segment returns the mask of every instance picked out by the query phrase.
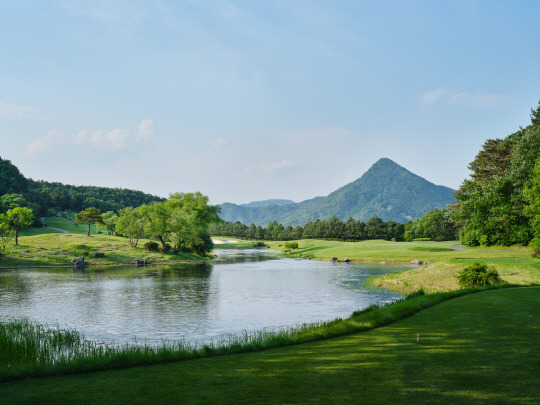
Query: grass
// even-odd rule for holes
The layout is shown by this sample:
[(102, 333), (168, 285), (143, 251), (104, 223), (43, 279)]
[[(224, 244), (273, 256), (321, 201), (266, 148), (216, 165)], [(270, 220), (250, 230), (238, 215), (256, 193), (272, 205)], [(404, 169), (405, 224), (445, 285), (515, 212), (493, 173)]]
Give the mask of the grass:
[[(529, 249), (520, 246), (506, 247), (499, 247), (491, 249), (451, 249), (460, 243), (456, 241), (438, 242), (421, 241), (415, 242), (393, 242), (381, 240), (374, 240), (358, 242), (348, 242), (317, 240), (298, 240), (299, 249), (283, 253), (286, 257), (299, 257), (323, 260), (331, 260), (333, 256), (342, 259), (347, 258), (356, 262), (397, 263), (409, 263), (413, 260), (419, 260), (427, 265), (404, 272), (392, 274), (372, 279), (367, 282), (383, 288), (404, 292), (409, 292), (421, 289), (430, 292), (454, 290), (459, 288), (456, 276), (463, 268), (472, 263), (477, 262), (494, 265), (503, 280), (508, 283), (520, 285), (540, 284), (540, 259), (531, 258)], [(283, 242), (267, 242), (273, 250), (283, 250)]]
[[(390, 325), (347, 336), (252, 353), (216, 357), (84, 374), (7, 382), (0, 384), (0, 403), (135, 403), (182, 403), (191, 404), (220, 403), (352, 403), (471, 404), (490, 403), (535, 404), (540, 401), (540, 386), (537, 381), (540, 361), (540, 318), (536, 315), (540, 310), (540, 287), (491, 290), (451, 299), (407, 317), (405, 309), (421, 304), (422, 300), (434, 300), (437, 295), (422, 295), (387, 308), (376, 317), (397, 317), (403, 319)], [(371, 310), (355, 317), (367, 316), (378, 312)]]
[[(0, 259), (0, 267), (19, 266), (58, 265), (70, 265), (72, 258), (85, 255), (91, 264), (100, 265), (123, 263), (131, 263), (136, 259), (143, 259), (150, 263), (191, 261), (205, 259), (201, 257), (185, 253), (174, 254), (170, 253), (165, 254), (146, 251), (143, 246), (145, 241), (141, 240), (136, 248), (131, 247), (127, 239), (122, 237), (103, 235), (93, 235), (89, 237), (84, 234), (60, 233), (51, 233), (32, 236), (20, 237), (18, 246), (9, 246)], [(94, 252), (106, 253), (104, 258), (92, 258)]]

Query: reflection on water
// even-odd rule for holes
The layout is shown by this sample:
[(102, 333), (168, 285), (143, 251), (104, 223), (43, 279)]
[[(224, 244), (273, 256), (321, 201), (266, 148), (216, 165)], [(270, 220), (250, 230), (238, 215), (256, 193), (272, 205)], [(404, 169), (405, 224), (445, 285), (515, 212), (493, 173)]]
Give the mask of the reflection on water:
[(90, 267), (81, 272), (65, 268), (0, 270), (0, 319), (13, 319), (27, 317), (45, 323), (77, 329), (88, 338), (108, 342), (141, 341), (154, 342), (163, 339), (194, 341), (205, 341), (225, 334), (257, 329), (276, 328), (306, 322), (326, 320), (348, 316), (355, 310), (377, 303), (388, 302), (397, 298), (400, 294), (363, 287), (363, 280), (371, 276), (406, 270), (411, 266), (397, 265), (366, 265), (286, 259), (272, 252), (251, 250), (215, 250), (219, 258), (207, 263), (149, 266), (145, 268), (127, 267)]

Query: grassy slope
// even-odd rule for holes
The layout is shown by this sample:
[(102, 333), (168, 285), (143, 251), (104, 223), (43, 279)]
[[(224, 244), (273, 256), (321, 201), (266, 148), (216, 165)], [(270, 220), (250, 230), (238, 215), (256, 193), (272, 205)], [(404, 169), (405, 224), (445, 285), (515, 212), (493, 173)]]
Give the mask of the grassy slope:
[[(115, 236), (99, 235), (93, 235), (89, 237), (85, 235), (68, 233), (52, 233), (33, 236), (21, 237), (19, 241), (19, 246), (10, 246), (0, 259), (0, 266), (31, 265), (69, 265), (72, 258), (85, 255), (91, 264), (101, 265), (117, 263), (130, 263), (135, 259), (144, 259), (152, 263), (160, 262), (194, 260), (201, 260), (201, 257), (182, 253), (177, 255), (156, 253), (146, 251), (143, 246), (145, 241), (140, 241), (138, 247), (134, 248), (130, 246), (127, 239)], [(106, 258), (92, 258), (94, 252), (105, 252)]]
[[(432, 263), (410, 271), (394, 274), (373, 280), (374, 284), (395, 290), (404, 291), (413, 291), (422, 288), (428, 291), (449, 290), (459, 288), (455, 275), (467, 265), (476, 262), (483, 262), (494, 265), (504, 281), (515, 284), (521, 284), (540, 283), (540, 260), (531, 258), (527, 248), (517, 247), (490, 249), (467, 249), (455, 250), (450, 247), (457, 245), (457, 241), (441, 242), (391, 242), (382, 240), (355, 242), (347, 242), (316, 240), (299, 240), (299, 249), (285, 255), (295, 257), (306, 257), (322, 260), (329, 260), (333, 257), (349, 259), (362, 262), (403, 262), (407, 263), (415, 259)], [(283, 250), (283, 242), (269, 242), (272, 249)]]
[[(540, 400), (540, 386), (537, 381), (540, 361), (540, 318), (536, 315), (540, 310), (540, 287), (493, 290), (457, 298), (427, 309), (411, 317), (382, 328), (343, 337), (256, 353), (205, 359), (64, 377), (46, 378), (0, 384), (0, 403), (201, 403), (306, 403), (471, 404), (490, 403), (537, 404)], [(416, 334), (420, 332), (420, 344), (416, 343)]]

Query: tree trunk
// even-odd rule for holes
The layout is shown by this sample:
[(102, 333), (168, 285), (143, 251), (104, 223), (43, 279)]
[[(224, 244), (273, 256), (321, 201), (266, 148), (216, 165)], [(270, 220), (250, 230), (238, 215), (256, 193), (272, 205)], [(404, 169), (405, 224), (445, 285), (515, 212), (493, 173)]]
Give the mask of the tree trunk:
[(18, 244), (18, 230), (16, 227), (14, 230), (15, 246), (19, 245)]
[(90, 230), (91, 224), (89, 221), (88, 225), (88, 229), (87, 236), (90, 236)]

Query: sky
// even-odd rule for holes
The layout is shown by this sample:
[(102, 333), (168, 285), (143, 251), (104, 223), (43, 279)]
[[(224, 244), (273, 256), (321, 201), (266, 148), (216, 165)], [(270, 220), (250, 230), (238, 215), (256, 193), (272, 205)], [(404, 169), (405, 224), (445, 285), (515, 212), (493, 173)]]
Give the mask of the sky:
[(0, 3), (0, 158), (11, 160), (27, 178), (70, 184), (129, 188), (165, 197), (174, 192), (203, 192), (214, 205), (225, 202), (241, 203), (274, 198), (298, 201), (325, 195), (360, 177), (378, 159), (386, 157), (435, 184), (456, 188), (470, 175), (467, 167), (487, 139), (502, 138), (529, 124), (531, 108), (536, 108), (540, 99), (540, 1), (443, 1), (314, 1), (217, 1), (29, 0)]

